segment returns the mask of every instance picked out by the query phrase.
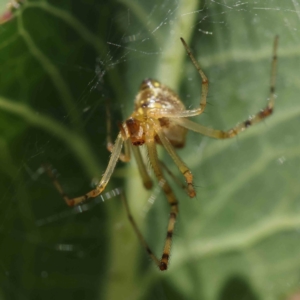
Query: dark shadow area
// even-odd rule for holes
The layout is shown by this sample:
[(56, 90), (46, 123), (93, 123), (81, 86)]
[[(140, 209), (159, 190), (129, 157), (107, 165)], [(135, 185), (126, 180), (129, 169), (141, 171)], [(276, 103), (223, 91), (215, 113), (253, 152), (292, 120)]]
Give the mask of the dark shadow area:
[(156, 299), (165, 300), (182, 300), (187, 298), (182, 293), (182, 292), (173, 285), (171, 284), (166, 280), (162, 280), (161, 282), (158, 282), (152, 286), (149, 290), (150, 291), (148, 295), (143, 299), (146, 300), (152, 300)]
[(259, 299), (252, 289), (247, 280), (237, 275), (230, 278), (229, 279), (225, 284), (221, 291), (219, 298), (219, 300), (257, 300)]

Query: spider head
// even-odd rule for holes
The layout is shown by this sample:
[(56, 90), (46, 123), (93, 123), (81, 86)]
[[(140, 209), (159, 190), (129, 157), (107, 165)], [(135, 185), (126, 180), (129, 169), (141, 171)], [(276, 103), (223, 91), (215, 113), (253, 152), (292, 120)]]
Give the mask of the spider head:
[(134, 118), (130, 118), (126, 120), (126, 125), (128, 130), (129, 136), (133, 145), (138, 146), (143, 145), (145, 142), (145, 134), (143, 126), (142, 126), (140, 121)]

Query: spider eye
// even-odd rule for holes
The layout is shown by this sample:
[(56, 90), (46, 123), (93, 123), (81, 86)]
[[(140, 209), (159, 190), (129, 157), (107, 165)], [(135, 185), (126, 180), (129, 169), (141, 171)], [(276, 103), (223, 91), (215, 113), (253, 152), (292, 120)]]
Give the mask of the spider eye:
[(146, 79), (144, 79), (141, 84), (140, 89), (141, 90), (151, 89), (160, 87), (161, 83), (156, 80), (148, 78)]
[(141, 84), (140, 86), (140, 90), (144, 90), (148, 89), (152, 87), (151, 80), (152, 79), (146, 78), (148, 79), (144, 79)]

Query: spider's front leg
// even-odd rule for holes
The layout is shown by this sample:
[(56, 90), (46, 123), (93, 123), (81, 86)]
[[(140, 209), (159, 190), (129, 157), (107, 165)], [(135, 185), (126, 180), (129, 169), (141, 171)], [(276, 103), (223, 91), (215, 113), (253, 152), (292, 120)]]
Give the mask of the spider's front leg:
[(275, 97), (276, 72), (277, 66), (277, 53), (278, 41), (279, 37), (275, 36), (273, 47), (273, 54), (271, 72), (270, 93), (268, 101), (267, 106), (254, 115), (247, 119), (243, 122), (226, 131), (213, 129), (194, 122), (186, 118), (178, 118), (176, 114), (174, 114), (172, 121), (177, 124), (185, 128), (202, 134), (214, 138), (221, 139), (225, 139), (234, 137), (241, 132), (245, 130), (252, 125), (256, 124), (260, 122), (272, 114), (274, 109)]
[(201, 78), (201, 86), (200, 107), (198, 108), (187, 110), (186, 109), (177, 111), (175, 112), (167, 109), (163, 109), (159, 110), (155, 109), (153, 113), (149, 112), (149, 116), (156, 118), (156, 119), (161, 118), (181, 118), (190, 117), (202, 114), (204, 111), (206, 106), (207, 100), (208, 89), (209, 85), (209, 81), (207, 77), (196, 60), (192, 53), (190, 49), (183, 38), (180, 38), (183, 45), (187, 53), (198, 72)]
[(49, 177), (51, 178), (54, 185), (68, 206), (74, 206), (79, 204), (91, 198), (94, 198), (101, 194), (104, 190), (109, 181), (114, 170), (117, 162), (121, 154), (122, 146), (123, 146), (124, 138), (120, 131), (113, 147), (111, 156), (107, 167), (105, 172), (96, 187), (96, 188), (81, 196), (73, 198), (69, 198), (64, 191), (62, 187), (58, 181), (48, 165), (45, 165), (44, 167)]
[[(112, 141), (112, 137), (111, 130), (112, 127), (111, 122), (111, 117), (109, 105), (109, 102), (107, 102), (106, 105), (106, 115), (107, 127), (106, 125), (107, 131), (107, 147), (108, 151), (112, 153), (113, 151), (114, 145)], [(124, 143), (124, 153), (121, 152), (119, 156), (119, 159), (123, 162), (129, 162), (131, 158), (130, 155), (130, 146), (129, 142), (126, 138), (127, 135), (126, 134), (124, 131), (123, 124), (122, 124), (118, 127), (120, 127), (120, 133), (124, 134), (123, 135)]]

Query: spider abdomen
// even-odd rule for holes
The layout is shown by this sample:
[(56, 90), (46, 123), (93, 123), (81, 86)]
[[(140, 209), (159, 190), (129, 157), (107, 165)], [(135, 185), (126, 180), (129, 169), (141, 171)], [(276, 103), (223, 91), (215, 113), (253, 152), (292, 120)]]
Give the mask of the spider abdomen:
[(145, 79), (141, 84), (139, 92), (136, 97), (135, 102), (135, 111), (137, 111), (141, 114), (147, 115), (147, 111), (151, 109), (151, 116), (155, 118), (153, 115), (153, 110), (161, 110), (171, 112), (185, 111), (185, 107), (179, 98), (178, 95), (169, 88), (156, 80), (150, 79)]
[[(160, 125), (164, 134), (174, 147), (178, 148), (182, 148), (184, 145), (187, 131), (188, 130), (183, 127), (173, 122), (172, 119), (168, 118), (161, 118), (159, 119)], [(157, 143), (161, 144), (160, 140), (159, 139), (157, 135), (155, 138)]]

